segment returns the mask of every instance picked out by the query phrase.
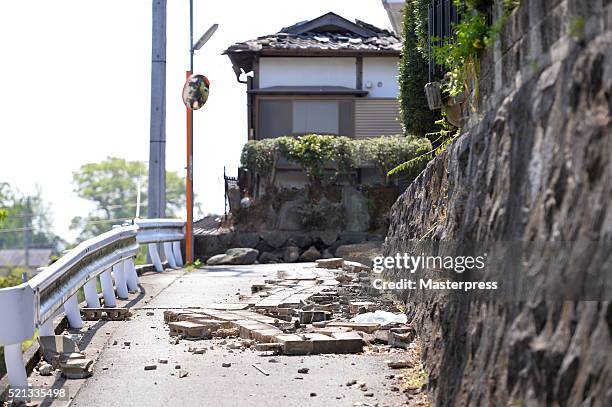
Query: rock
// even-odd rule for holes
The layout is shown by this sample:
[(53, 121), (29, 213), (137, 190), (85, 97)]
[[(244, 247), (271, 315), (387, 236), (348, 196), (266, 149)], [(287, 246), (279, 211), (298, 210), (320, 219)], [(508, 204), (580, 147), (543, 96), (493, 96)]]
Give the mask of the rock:
[(38, 369), (40, 375), (43, 376), (51, 376), (54, 370), (52, 366), (52, 365), (49, 364), (45, 362), (43, 363), (42, 363)]
[(326, 246), (330, 246), (334, 244), (337, 240), (339, 236), (337, 232), (333, 231), (322, 231), (319, 236), (322, 243), (326, 245)]
[(353, 380), (348, 381), (345, 385), (349, 387), (354, 385), (358, 382), (357, 381), (353, 379)]
[(325, 259), (330, 259), (334, 257), (334, 256), (330, 250), (331, 249), (327, 248), (322, 252), (322, 258)]
[(180, 364), (176, 364), (175, 367), (176, 371), (177, 370), (181, 369), (181, 365)]
[(234, 248), (228, 250), (225, 254), (213, 256), (207, 261), (207, 265), (243, 265), (254, 264), (258, 257), (259, 253), (256, 249), (246, 248)]
[(131, 346), (131, 341), (124, 341), (124, 346), (128, 347)]
[(297, 262), (300, 257), (300, 248), (296, 246), (289, 246), (284, 249), (283, 259), (285, 263), (292, 263)]
[(154, 313), (155, 312), (150, 311), (146, 312), (146, 315), (149, 316), (153, 316), (156, 314)]
[(235, 234), (234, 239), (233, 237), (232, 245), (236, 247), (249, 248), (256, 248), (260, 240), (260, 236), (258, 233), (250, 232), (240, 232)]
[(155, 364), (147, 364), (144, 366), (144, 370), (147, 371), (151, 370), (155, 370), (157, 369), (157, 365)]
[(299, 370), (298, 368), (298, 373), (303, 374), (308, 374), (309, 370), (309, 368), (300, 368)]
[(321, 258), (321, 253), (313, 246), (312, 246), (307, 250), (299, 257), (299, 261), (304, 262), (313, 262)]
[(189, 373), (188, 372), (184, 370), (180, 370), (179, 373), (179, 378), (183, 378), (188, 376)]
[(300, 207), (304, 205), (304, 197), (298, 196), (296, 199), (283, 203), (278, 212), (277, 219), (277, 224), (275, 229), (283, 231), (302, 231), (302, 218), (299, 213)]
[(161, 364), (168, 364), (168, 359), (165, 359), (161, 358), (163, 359), (158, 359), (158, 363)]
[(344, 208), (345, 218), (345, 230), (353, 232), (364, 232), (370, 229), (370, 216), (367, 198), (358, 190), (352, 186), (344, 186), (342, 190), (342, 204)]
[(289, 234), (287, 232), (279, 231), (272, 232), (265, 232), (261, 233), (261, 238), (273, 249), (278, 249), (282, 247), (287, 242), (289, 238)]
[(270, 264), (279, 263), (281, 259), (279, 255), (274, 252), (264, 252), (260, 255), (259, 260), (259, 262), (263, 264)]
[(229, 362), (223, 362), (222, 365), (222, 367), (228, 368), (231, 367), (231, 363)]
[(363, 394), (365, 395), (363, 396), (368, 397), (372, 397), (375, 395), (371, 392), (368, 392)]
[(267, 361), (270, 363), (279, 363), (281, 362), (277, 359), (275, 358), (271, 358)]
[(311, 392), (310, 395), (310, 397), (315, 397), (318, 395), (314, 392)]

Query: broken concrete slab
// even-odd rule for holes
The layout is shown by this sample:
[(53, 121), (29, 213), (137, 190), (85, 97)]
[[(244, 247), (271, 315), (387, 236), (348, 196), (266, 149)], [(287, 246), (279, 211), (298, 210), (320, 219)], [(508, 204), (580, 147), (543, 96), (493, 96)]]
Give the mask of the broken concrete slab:
[(316, 267), (320, 268), (329, 269), (339, 269), (343, 267), (344, 261), (342, 258), (332, 258), (328, 259), (320, 259), (316, 261)]
[(55, 356), (63, 354), (71, 354), (80, 352), (79, 348), (75, 341), (64, 335), (53, 335), (51, 336), (42, 336), (38, 338), (40, 346), (40, 351), (44, 360), (48, 362), (51, 362)]
[(350, 273), (356, 273), (367, 272), (372, 271), (370, 267), (361, 263), (352, 261), (344, 260), (343, 264), (342, 269)]
[(208, 327), (204, 325), (192, 322), (186, 321), (179, 321), (177, 322), (173, 322), (168, 324), (170, 331), (170, 335), (182, 335), (186, 337), (195, 338), (210, 338), (212, 335), (212, 330)]

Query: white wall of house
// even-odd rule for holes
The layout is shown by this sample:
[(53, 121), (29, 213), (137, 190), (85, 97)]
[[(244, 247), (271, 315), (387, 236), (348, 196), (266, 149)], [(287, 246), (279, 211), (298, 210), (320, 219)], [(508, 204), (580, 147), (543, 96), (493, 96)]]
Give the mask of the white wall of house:
[(339, 86), (355, 88), (356, 84), (356, 58), (338, 58), (316, 57), (307, 58), (297, 57), (261, 57), (259, 63), (259, 70), (260, 74), (259, 83), (260, 88), (275, 86)]
[[(381, 98), (396, 98), (399, 92), (398, 75), (398, 65), (399, 59), (395, 57), (390, 58), (384, 57), (379, 57), (375, 58), (363, 58), (363, 76), (364, 90), (369, 91), (368, 97)], [(371, 87), (367, 86), (371, 83)]]

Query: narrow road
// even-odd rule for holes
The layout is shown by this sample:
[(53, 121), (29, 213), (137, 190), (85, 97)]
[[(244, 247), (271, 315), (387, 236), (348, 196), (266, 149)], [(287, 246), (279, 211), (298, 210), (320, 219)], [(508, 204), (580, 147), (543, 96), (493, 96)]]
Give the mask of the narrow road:
[[(53, 406), (67, 405), (78, 406), (229, 406), (233, 407), (254, 406), (341, 406), (366, 405), (391, 406), (406, 405), (407, 398), (397, 387), (397, 371), (392, 371), (385, 362), (394, 355), (366, 352), (356, 355), (265, 356), (253, 349), (231, 350), (227, 345), (238, 340), (181, 341), (176, 345), (171, 344), (163, 316), (163, 310), (203, 307), (214, 302), (224, 301), (237, 302), (238, 293), (250, 294), (250, 284), (261, 283), (267, 278), (275, 278), (277, 271), (304, 265), (258, 265), (254, 266), (210, 267), (194, 271), (178, 270), (157, 274), (153, 273), (142, 276), (141, 283), (145, 291), (132, 305), (133, 316), (130, 321), (89, 323), (82, 331), (87, 346), (84, 350), (88, 357), (96, 358), (93, 376), (88, 379), (65, 381), (57, 377), (55, 386), (61, 385), (69, 389), (72, 400), (66, 403), (54, 402)], [(366, 382), (367, 391), (362, 391), (356, 386), (346, 386), (351, 379)], [(192, 346), (208, 348), (205, 354), (195, 355), (187, 351)], [(48, 378), (32, 377), (33, 382), (50, 385)], [(157, 362), (157, 370), (144, 371), (144, 365)], [(176, 365), (189, 374), (181, 379)], [(270, 375), (264, 375), (253, 366), (257, 364)], [(298, 374), (299, 368), (309, 368), (308, 374)], [(159, 364), (157, 359), (168, 359), (168, 364)], [(222, 367), (223, 363), (231, 363), (231, 367)]]

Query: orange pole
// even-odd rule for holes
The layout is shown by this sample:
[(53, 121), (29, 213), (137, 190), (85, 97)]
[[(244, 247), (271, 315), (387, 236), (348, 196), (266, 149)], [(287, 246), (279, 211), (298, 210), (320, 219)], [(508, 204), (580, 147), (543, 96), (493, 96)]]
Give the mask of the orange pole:
[[(194, 259), (193, 234), (193, 114), (192, 110), (186, 107), (187, 147), (187, 160), (186, 193), (186, 208), (187, 212), (186, 223), (186, 263), (188, 264), (193, 263)], [(191, 75), (191, 71), (186, 71), (187, 81)]]

